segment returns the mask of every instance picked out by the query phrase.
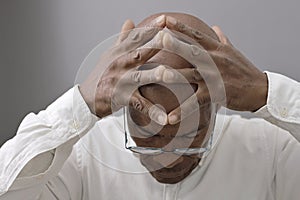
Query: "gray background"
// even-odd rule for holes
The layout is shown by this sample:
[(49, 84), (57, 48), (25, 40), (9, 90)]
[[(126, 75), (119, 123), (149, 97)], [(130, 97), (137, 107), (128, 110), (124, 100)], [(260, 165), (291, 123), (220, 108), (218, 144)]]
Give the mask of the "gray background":
[(21, 120), (28, 112), (36, 112), (43, 109), (73, 85), (76, 73), (82, 61), (94, 46), (111, 35), (118, 33), (124, 20), (128, 18), (138, 22), (150, 14), (163, 11), (173, 11), (184, 12), (196, 15), (210, 25), (219, 25), (231, 40), (235, 46), (239, 49), (262, 70), (267, 70), (281, 73), (300, 81), (300, 60), (299, 47), (300, 25), (299, 2), (295, 0), (280, 1), (276, 0), (252, 0), (244, 1), (238, 0), (216, 1), (208, 0), (204, 1), (160, 0), (111, 0), (107, 1), (85, 0), (6, 0), (0, 0), (0, 89), (1, 93), (0, 104), (0, 146), (8, 139), (14, 135)]

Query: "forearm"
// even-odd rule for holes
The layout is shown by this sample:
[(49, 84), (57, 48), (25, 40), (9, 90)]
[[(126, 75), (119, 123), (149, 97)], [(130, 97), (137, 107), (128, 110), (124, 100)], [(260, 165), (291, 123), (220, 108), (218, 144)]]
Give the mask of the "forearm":
[(82, 98), (77, 87), (72, 89), (58, 99), (45, 110), (36, 115), (30, 113), (22, 122), (15, 137), (3, 145), (0, 151), (0, 158), (1, 162), (0, 167), (0, 194), (4, 193), (12, 187), (22, 188), (32, 184), (32, 187), (39, 184), (46, 183), (48, 179), (57, 175), (64, 163), (70, 155), (73, 146), (83, 135), (87, 133), (97, 120), (95, 116), (91, 114), (86, 104)]
[(256, 113), (259, 117), (263, 117), (266, 120), (288, 131), (300, 142), (300, 83), (279, 74), (271, 73), (266, 71), (268, 78), (268, 91), (267, 104), (258, 110)]

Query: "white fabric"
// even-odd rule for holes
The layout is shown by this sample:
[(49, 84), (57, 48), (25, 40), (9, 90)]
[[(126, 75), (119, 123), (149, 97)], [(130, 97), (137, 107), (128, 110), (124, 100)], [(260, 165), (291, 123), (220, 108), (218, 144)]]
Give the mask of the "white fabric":
[(266, 72), (268, 76), (269, 90), (267, 105), (255, 113), (270, 122), (258, 118), (250, 119), (244, 119), (238, 116), (217, 116), (216, 127), (220, 135), (214, 138), (214, 147), (188, 177), (179, 183), (171, 185), (158, 183), (146, 170), (132, 153), (124, 150), (124, 135), (119, 127), (121, 116), (109, 116), (96, 123), (97, 119), (89, 110), (80, 94), (77, 86), (70, 90), (47, 108), (38, 114), (29, 114), (22, 122), (15, 137), (3, 145), (0, 150), (0, 200), (33, 199), (87, 200), (154, 199), (177, 199), (192, 200), (196, 199), (215, 200), (300, 200), (300, 170), (300, 143), (294, 138), (300, 138), (300, 84), (286, 77), (274, 73)]

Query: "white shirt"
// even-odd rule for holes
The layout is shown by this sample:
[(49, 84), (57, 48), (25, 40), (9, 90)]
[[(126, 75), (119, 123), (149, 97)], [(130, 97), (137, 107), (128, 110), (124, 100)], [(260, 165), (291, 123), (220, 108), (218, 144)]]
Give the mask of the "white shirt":
[(40, 113), (27, 115), (21, 124), (15, 137), (4, 144), (0, 150), (0, 200), (34, 199), (85, 200), (144, 199), (177, 199), (192, 200), (196, 199), (219, 200), (300, 200), (300, 192), (300, 83), (278, 74), (267, 72), (269, 84), (267, 105), (255, 113), (265, 119), (244, 119), (238, 116), (228, 116), (218, 115), (215, 127), (217, 133), (213, 141), (213, 148), (201, 161), (196, 169), (180, 183), (170, 185), (157, 182), (140, 163), (138, 158), (130, 152), (124, 149), (124, 134), (120, 126), (122, 116), (110, 116), (100, 120), (91, 114), (77, 87), (71, 89)]

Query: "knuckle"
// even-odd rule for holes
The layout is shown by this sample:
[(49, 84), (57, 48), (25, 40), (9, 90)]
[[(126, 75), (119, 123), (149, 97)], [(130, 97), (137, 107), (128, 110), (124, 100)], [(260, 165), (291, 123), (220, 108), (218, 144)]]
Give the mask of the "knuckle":
[(141, 71), (133, 71), (135, 72), (131, 73), (131, 80), (132, 80), (136, 83), (140, 83), (141, 79)]
[(202, 40), (204, 37), (202, 33), (201, 33), (197, 30), (192, 29), (192, 31), (191, 31), (196, 40)]
[(186, 32), (187, 28), (185, 24), (178, 22), (177, 24), (177, 28), (179, 32)]
[(201, 76), (199, 71), (198, 70), (194, 68), (192, 71), (192, 77), (193, 81), (195, 81), (196, 82), (201, 80)]
[(131, 33), (133, 34), (130, 34), (130, 40), (133, 42), (139, 42), (140, 41), (142, 37), (141, 36), (140, 30), (136, 30)]
[(134, 50), (136, 51), (133, 51), (126, 55), (124, 59), (121, 60), (123, 61), (118, 61), (122, 64), (120, 65), (126, 68), (126, 69), (131, 68), (137, 63), (140, 63), (141, 61), (141, 54), (139, 50)]
[(142, 58), (141, 51), (139, 50), (137, 50), (133, 52), (131, 56), (132, 59), (135, 60), (140, 61)]
[(225, 66), (229, 66), (233, 63), (232, 62), (231, 58), (227, 57), (223, 57), (222, 62), (223, 65)]
[(142, 112), (144, 108), (144, 107), (141, 101), (139, 100), (141, 99), (135, 98), (132, 100), (132, 107), (136, 110)]
[(148, 115), (149, 113), (149, 109), (150, 107), (146, 100), (136, 98), (136, 100), (134, 102), (135, 106), (134, 104), (134, 108), (140, 112), (145, 115)]
[(154, 27), (153, 28), (153, 24), (151, 25), (147, 25), (149, 26), (144, 27), (143, 31), (143, 35), (145, 35), (145, 37), (150, 36), (151, 36), (157, 32), (158, 30), (158, 28)]
[(202, 51), (199, 47), (195, 45), (191, 45), (191, 47), (192, 55), (196, 56), (200, 55)]
[(142, 43), (149, 40), (157, 31), (158, 33), (158, 28), (154, 27), (151, 27), (151, 25), (145, 27), (136, 29), (131, 33), (129, 39), (130, 39), (132, 43)]

